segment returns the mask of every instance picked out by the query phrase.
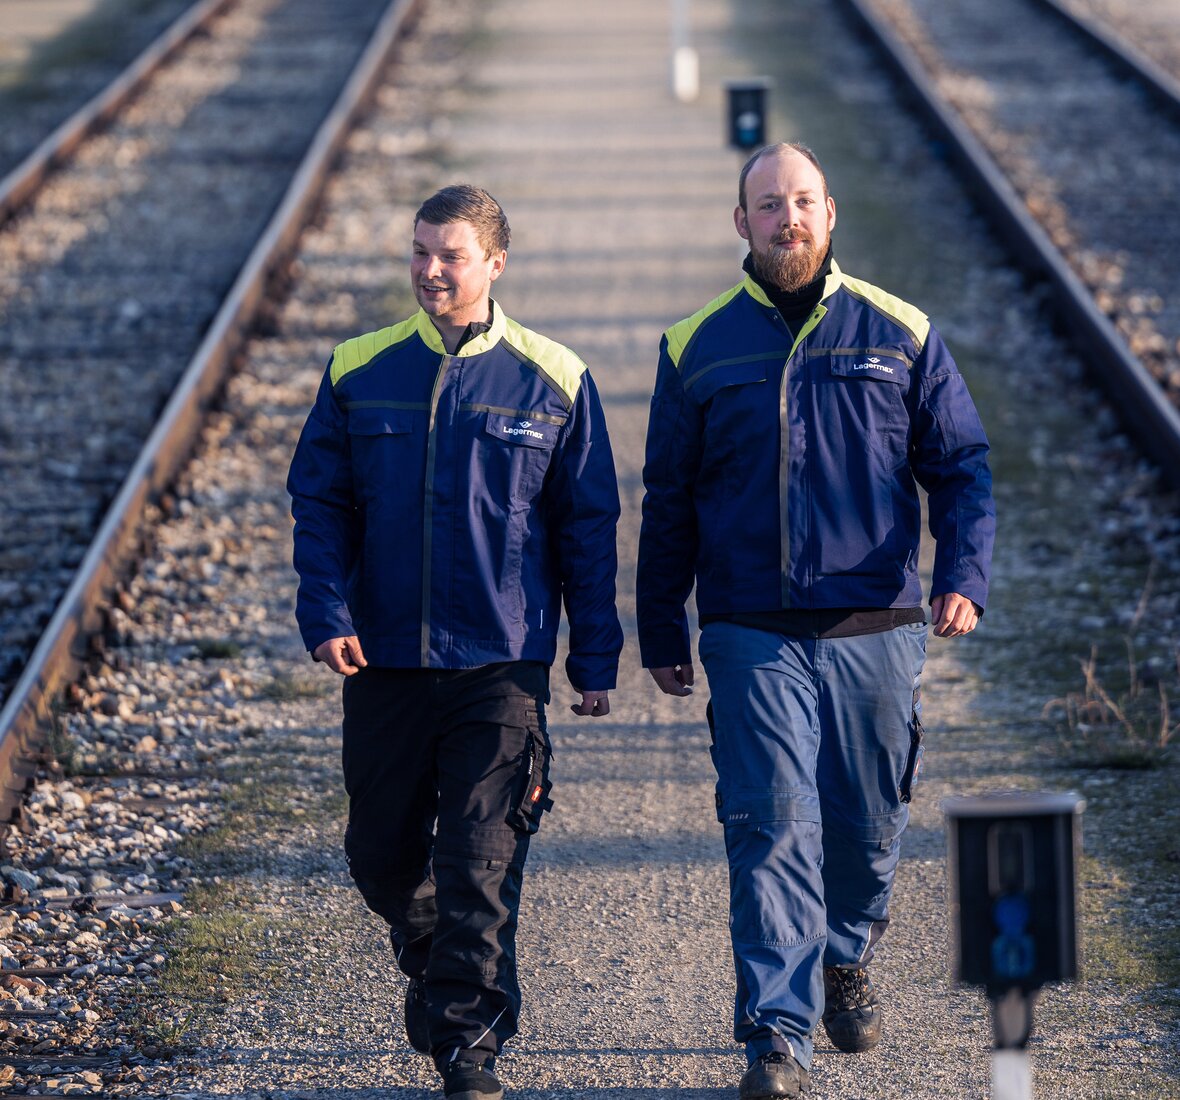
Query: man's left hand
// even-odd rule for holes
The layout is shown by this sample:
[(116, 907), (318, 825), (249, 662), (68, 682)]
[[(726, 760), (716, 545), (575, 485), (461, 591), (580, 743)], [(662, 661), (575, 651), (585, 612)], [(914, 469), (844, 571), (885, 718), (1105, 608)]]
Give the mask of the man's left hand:
[(981, 608), (968, 598), (958, 593), (952, 593), (934, 596), (931, 602), (934, 634), (939, 637), (954, 637), (969, 633), (975, 629), (981, 614)]
[(581, 716), (601, 717), (610, 713), (609, 696), (609, 691), (580, 691), (581, 702), (570, 706), (571, 711), (576, 715)]

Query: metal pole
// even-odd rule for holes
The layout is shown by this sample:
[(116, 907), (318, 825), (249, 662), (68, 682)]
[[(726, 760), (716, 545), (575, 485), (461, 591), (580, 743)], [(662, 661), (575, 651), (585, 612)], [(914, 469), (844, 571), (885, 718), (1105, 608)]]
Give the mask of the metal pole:
[(672, 91), (678, 101), (690, 102), (696, 99), (699, 93), (699, 61), (697, 53), (690, 43), (690, 25), (689, 0), (671, 0)]

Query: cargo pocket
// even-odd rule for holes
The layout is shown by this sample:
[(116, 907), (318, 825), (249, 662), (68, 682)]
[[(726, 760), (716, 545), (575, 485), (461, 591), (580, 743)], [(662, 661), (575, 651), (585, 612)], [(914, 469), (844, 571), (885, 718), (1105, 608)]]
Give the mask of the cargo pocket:
[(923, 751), (924, 729), (920, 717), (920, 689), (915, 688), (913, 698), (913, 707), (910, 728), (910, 744), (905, 767), (899, 786), (900, 799), (903, 804), (911, 802), (914, 788), (921, 772)]
[(540, 713), (530, 708), (530, 722), (520, 768), (520, 774), (506, 821), (517, 832), (532, 834), (538, 831), (543, 813), (552, 809), (550, 770), (551, 749)]

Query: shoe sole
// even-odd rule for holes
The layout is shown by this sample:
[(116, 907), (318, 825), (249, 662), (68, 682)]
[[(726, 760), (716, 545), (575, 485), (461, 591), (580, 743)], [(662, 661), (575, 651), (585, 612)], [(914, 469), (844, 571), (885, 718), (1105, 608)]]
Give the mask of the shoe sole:
[(828, 1037), (834, 1047), (840, 1052), (850, 1054), (858, 1054), (867, 1052), (877, 1047), (880, 1043), (880, 1037), (861, 1037), (851, 1042), (843, 1041), (838, 1041), (828, 1032)]
[(465, 1090), (460, 1092), (447, 1094), (445, 1100), (502, 1100), (504, 1093), (502, 1088), (492, 1093), (474, 1090)]

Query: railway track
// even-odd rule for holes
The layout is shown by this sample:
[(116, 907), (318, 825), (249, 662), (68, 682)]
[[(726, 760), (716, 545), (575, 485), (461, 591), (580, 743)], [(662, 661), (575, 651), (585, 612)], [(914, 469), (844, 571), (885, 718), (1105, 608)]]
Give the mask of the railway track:
[(1050, 281), (1058, 307), (1079, 350), (1120, 411), (1129, 430), (1174, 484), (1180, 484), (1180, 329), (1180, 230), (1167, 212), (1176, 209), (1176, 164), (1180, 162), (1180, 100), (1175, 79), (1096, 21), (1077, 22), (1072, 10), (1057, 0), (1001, 0), (984, 6), (961, 0), (845, 0), (849, 7), (907, 86), (970, 180), (981, 202), (1024, 265)]
[(287, 187), (341, 87), (350, 77), (386, 6), (386, 0), (242, 0), (229, 7), (211, 0), (195, 9), (204, 32), (157, 56), (152, 73), (138, 75), (142, 89), (105, 128), (79, 143), (62, 169), (40, 179), (37, 191), (0, 234), (0, 444), (0, 700), (10, 696), (112, 502)]

